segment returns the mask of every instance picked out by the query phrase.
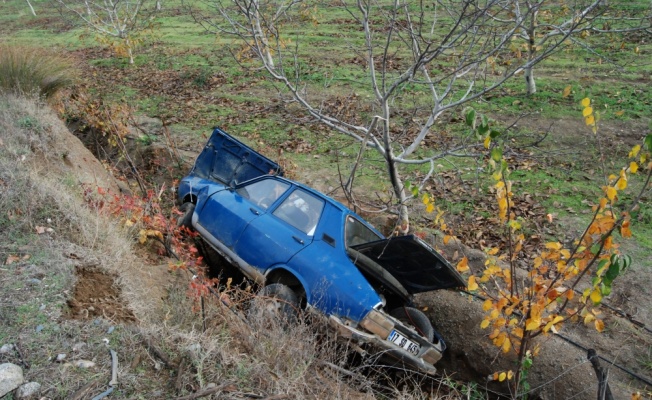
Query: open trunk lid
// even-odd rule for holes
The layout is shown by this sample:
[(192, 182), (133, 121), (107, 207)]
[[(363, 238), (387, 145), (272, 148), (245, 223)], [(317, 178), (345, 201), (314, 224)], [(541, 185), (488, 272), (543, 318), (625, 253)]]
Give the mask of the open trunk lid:
[(466, 287), (466, 281), (445, 258), (426, 243), (414, 235), (406, 235), (357, 245), (352, 248), (370, 258), (384, 268), (402, 284), (410, 294), (414, 294), (436, 290), (458, 287)]

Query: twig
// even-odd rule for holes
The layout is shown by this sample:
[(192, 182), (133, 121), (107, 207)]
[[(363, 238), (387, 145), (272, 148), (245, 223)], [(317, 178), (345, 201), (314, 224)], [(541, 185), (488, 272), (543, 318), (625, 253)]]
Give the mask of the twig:
[(30, 367), (29, 363), (26, 360), (22, 352), (20, 344), (20, 341), (17, 341), (14, 347), (21, 361), (22, 366), (23, 364), (24, 369), (29, 369)]
[(183, 355), (180, 361), (175, 382), (175, 389), (177, 394), (181, 393), (182, 385), (182, 378), (183, 372), (185, 368), (187, 357)]
[(88, 394), (99, 384), (99, 380), (96, 380), (89, 382), (83, 386), (78, 390), (70, 397), (69, 396), (68, 400), (80, 400), (89, 398)]
[(226, 387), (232, 384), (230, 383), (232, 382), (227, 382), (219, 386), (210, 388), (187, 396), (181, 397), (179, 397), (175, 400), (191, 400), (196, 399), (214, 394), (220, 392)]

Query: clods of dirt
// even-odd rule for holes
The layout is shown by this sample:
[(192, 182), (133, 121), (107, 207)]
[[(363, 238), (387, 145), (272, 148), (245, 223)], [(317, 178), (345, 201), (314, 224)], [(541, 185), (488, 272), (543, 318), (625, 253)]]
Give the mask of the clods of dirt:
[(137, 321), (133, 313), (121, 298), (121, 289), (115, 282), (115, 277), (107, 273), (96, 268), (86, 267), (77, 267), (75, 271), (77, 276), (77, 282), (73, 290), (73, 297), (67, 301), (69, 308), (67, 317), (71, 319), (86, 320), (97, 318), (103, 318), (115, 322), (130, 322)]

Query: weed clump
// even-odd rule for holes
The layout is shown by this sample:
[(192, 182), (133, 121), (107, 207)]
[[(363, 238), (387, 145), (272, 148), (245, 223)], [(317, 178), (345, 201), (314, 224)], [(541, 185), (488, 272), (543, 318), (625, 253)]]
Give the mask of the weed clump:
[(72, 84), (74, 79), (73, 69), (68, 61), (63, 58), (49, 53), (41, 49), (3, 45), (0, 49), (0, 92), (32, 95), (36, 94), (45, 98), (51, 98), (60, 90)]

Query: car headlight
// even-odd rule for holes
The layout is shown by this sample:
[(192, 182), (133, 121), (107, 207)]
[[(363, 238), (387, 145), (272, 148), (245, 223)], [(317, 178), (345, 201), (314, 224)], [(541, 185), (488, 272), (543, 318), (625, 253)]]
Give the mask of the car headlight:
[(383, 339), (387, 339), (387, 338), (394, 327), (394, 324), (387, 316), (380, 312), (375, 310), (371, 310), (367, 315), (360, 323), (360, 326), (370, 332), (375, 334), (379, 336)]

